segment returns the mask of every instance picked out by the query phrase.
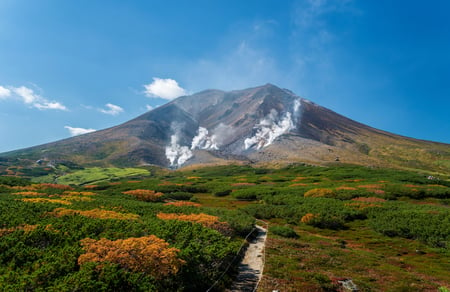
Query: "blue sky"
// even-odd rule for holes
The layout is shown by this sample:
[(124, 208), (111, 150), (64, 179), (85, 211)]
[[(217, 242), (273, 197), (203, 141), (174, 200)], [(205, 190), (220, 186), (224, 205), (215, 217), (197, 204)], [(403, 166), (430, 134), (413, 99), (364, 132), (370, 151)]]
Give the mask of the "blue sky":
[(165, 1), (0, 0), (0, 152), (46, 143), (91, 130), (98, 130), (124, 122), (181, 94), (189, 94), (211, 88), (227, 90), (240, 89), (271, 83), (292, 90), (297, 94), (355, 120), (391, 132), (412, 137), (450, 143), (450, 2), (445, 0), (420, 1), (362, 0), (324, 0), (274, 1), (259, 0), (195, 1)]

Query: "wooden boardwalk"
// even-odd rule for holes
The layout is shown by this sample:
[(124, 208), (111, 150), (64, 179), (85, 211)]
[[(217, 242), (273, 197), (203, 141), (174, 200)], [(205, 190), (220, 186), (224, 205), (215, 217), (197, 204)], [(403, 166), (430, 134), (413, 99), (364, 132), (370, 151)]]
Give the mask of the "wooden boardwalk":
[(239, 266), (238, 270), (238, 274), (236, 279), (232, 286), (228, 291), (233, 291), (231, 292), (240, 291), (254, 291), (262, 276), (264, 265), (264, 253), (265, 243), (267, 235), (267, 230), (260, 226), (256, 225), (257, 233), (256, 237), (250, 242), (245, 254), (244, 258)]

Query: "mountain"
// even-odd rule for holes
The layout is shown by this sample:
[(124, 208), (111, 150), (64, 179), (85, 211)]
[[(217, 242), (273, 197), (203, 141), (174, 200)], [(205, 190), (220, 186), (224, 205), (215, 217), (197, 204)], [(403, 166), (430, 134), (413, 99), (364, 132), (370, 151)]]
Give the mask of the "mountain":
[(196, 164), (253, 163), (272, 165), (281, 165), (297, 162), (316, 164), (349, 163), (373, 166), (385, 166), (429, 170), (450, 174), (450, 145), (404, 137), (376, 129), (352, 120), (298, 96), (286, 89), (282, 89), (270, 84), (258, 87), (233, 91), (207, 90), (188, 96), (183, 96), (123, 124), (110, 128), (42, 145), (0, 154), (5, 159), (21, 159), (59, 161), (68, 161), (85, 166), (106, 165), (120, 166), (155, 165), (174, 168)]

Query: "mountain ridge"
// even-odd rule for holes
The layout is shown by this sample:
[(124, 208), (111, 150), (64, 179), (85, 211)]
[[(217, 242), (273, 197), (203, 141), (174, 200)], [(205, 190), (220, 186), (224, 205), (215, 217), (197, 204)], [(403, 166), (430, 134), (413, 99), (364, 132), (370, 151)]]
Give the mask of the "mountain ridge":
[(239, 90), (227, 91), (208, 89), (192, 95), (182, 96), (120, 125), (90, 133), (45, 144), (3, 153), (0, 157), (28, 159), (33, 160), (65, 160), (87, 166), (105, 165), (120, 166), (156, 165), (164, 167), (177, 168), (197, 163), (206, 164), (216, 164), (239, 163), (285, 164), (303, 162), (315, 164), (348, 163), (372, 166), (386, 166), (429, 170), (449, 173), (450, 169), (450, 144), (423, 140), (398, 135), (374, 128), (351, 119), (296, 95), (288, 89), (283, 89), (271, 84), (261, 86)]

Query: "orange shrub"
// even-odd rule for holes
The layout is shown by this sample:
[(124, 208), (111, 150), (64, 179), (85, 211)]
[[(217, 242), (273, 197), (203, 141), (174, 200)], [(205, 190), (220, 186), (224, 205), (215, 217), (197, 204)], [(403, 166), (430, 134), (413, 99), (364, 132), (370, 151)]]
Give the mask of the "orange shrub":
[(406, 184), (403, 186), (410, 188), (421, 188), (421, 186), (420, 185)]
[(356, 186), (360, 188), (373, 189), (377, 189), (383, 187), (382, 185), (378, 184), (369, 184), (365, 185), (362, 185)]
[(164, 181), (161, 183), (157, 185), (160, 186), (183, 186), (183, 184), (181, 183), (173, 183), (168, 181)]
[(368, 208), (377, 207), (381, 207), (381, 205), (373, 203), (357, 202), (353, 202), (355, 203), (346, 203), (345, 206), (352, 207), (356, 209), (361, 210)]
[(23, 224), (25, 225), (20, 225), (15, 227), (5, 228), (0, 229), (0, 237), (8, 234), (13, 232), (17, 230), (23, 230), (26, 232), (30, 232), (34, 230), (39, 226), (37, 225), (33, 225)]
[(353, 198), (351, 203), (344, 204), (347, 206), (352, 207), (356, 209), (362, 210), (368, 208), (377, 207), (381, 207), (381, 203), (385, 202), (385, 200), (381, 198), (373, 197), (359, 197), (357, 198)]
[(70, 201), (73, 202), (71, 201), (80, 202), (87, 202), (94, 201), (94, 199), (90, 197), (76, 196), (66, 196), (65, 195), (64, 200)]
[(337, 187), (336, 190), (357, 190), (357, 189), (353, 187), (343, 186), (339, 186), (341, 187)]
[(301, 222), (306, 224), (307, 223), (309, 222), (316, 217), (315, 215), (311, 213), (309, 213), (305, 214), (301, 219)]
[(41, 193), (33, 191), (23, 191), (21, 192), (17, 192), (12, 194), (18, 195), (29, 196), (47, 196), (47, 194), (45, 193)]
[(67, 215), (79, 215), (91, 218), (103, 219), (107, 219), (130, 220), (137, 220), (139, 217), (139, 215), (130, 213), (121, 213), (113, 211), (105, 210), (101, 209), (83, 210), (78, 210), (62, 208), (55, 208), (51, 214), (57, 217), (61, 217)]
[(71, 187), (71, 186), (59, 184), (43, 183), (39, 184), (37, 186), (38, 189), (47, 189), (52, 188), (50, 189), (67, 190), (71, 190), (75, 189)]
[(379, 195), (385, 194), (385, 191), (383, 190), (377, 189), (368, 190), (371, 192)]
[(157, 279), (161, 279), (171, 274), (176, 274), (185, 262), (177, 257), (180, 250), (176, 248), (170, 248), (168, 243), (161, 239), (153, 235), (137, 238), (120, 239), (113, 241), (104, 238), (97, 240), (88, 238), (81, 240), (81, 244), (86, 253), (79, 256), (78, 260), (78, 264), (82, 265), (89, 262), (94, 262), (99, 263), (108, 262), (118, 264), (124, 269), (131, 271), (143, 273), (150, 275)]
[(303, 183), (297, 183), (289, 185), (289, 187), (305, 186), (306, 186), (309, 184)]
[(224, 234), (231, 234), (231, 229), (228, 224), (229, 223), (219, 221), (219, 217), (202, 213), (196, 214), (188, 214), (164, 213), (159, 212), (157, 215), (158, 218), (164, 220), (172, 220), (187, 221), (200, 224), (204, 226), (209, 228), (214, 229)]
[(200, 207), (201, 205), (202, 204), (192, 202), (184, 201), (178, 201), (176, 202), (170, 202), (165, 204), (163, 204), (168, 206), (170, 205), (180, 207), (187, 206)]
[(57, 203), (65, 205), (69, 205), (72, 203), (70, 202), (65, 200), (57, 199), (39, 198), (24, 198), (22, 199), (18, 199), (24, 202), (35, 203)]
[(333, 190), (325, 188), (314, 188), (316, 189), (312, 189), (304, 193), (304, 197), (328, 197), (333, 196), (334, 193)]
[(93, 192), (80, 191), (82, 192), (72, 191), (66, 191), (62, 194), (64, 195), (71, 196), (92, 196), (97, 194)]
[(358, 198), (353, 198), (352, 201), (366, 202), (368, 203), (381, 202), (385, 202), (386, 200), (381, 198), (373, 197), (356, 197)]
[(37, 189), (37, 185), (35, 183), (34, 185), (24, 186), (8, 186), (2, 185), (2, 186), (10, 189), (26, 191), (35, 191)]
[(132, 190), (123, 192), (123, 194), (131, 195), (135, 197), (139, 200), (149, 202), (154, 202), (161, 201), (163, 195), (164, 194), (160, 192), (156, 192), (152, 190), (138, 189), (134, 190)]
[(257, 184), (253, 183), (243, 182), (241, 183), (236, 183), (230, 185), (232, 186), (252, 186)]
[(14, 227), (10, 227), (12, 228), (0, 228), (0, 237), (1, 237), (10, 233), (14, 232), (17, 229)]

